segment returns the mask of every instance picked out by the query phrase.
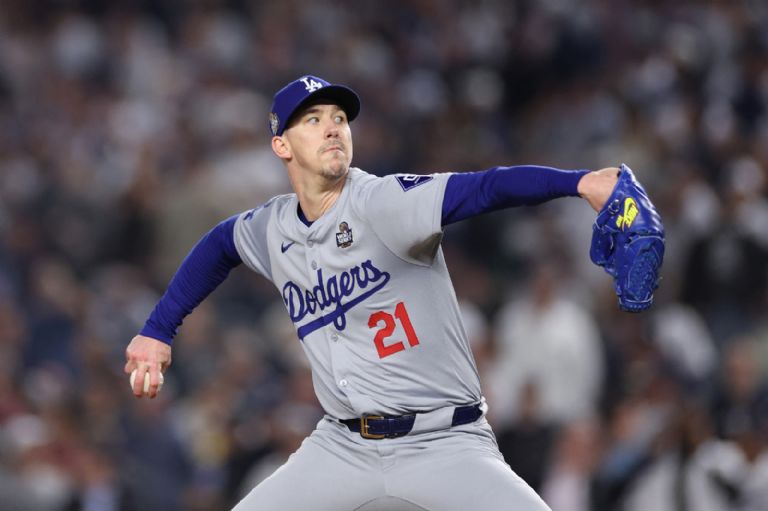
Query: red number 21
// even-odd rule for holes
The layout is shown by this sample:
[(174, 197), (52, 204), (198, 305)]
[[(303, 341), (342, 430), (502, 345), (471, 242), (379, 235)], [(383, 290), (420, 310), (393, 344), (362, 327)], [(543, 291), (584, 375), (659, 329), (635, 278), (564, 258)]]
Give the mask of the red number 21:
[(386, 345), (384, 341), (393, 334), (396, 327), (396, 323), (395, 319), (400, 322), (406, 335), (409, 345), (412, 347), (419, 345), (419, 340), (414, 330), (403, 302), (399, 302), (396, 307), (394, 317), (390, 314), (384, 311), (379, 311), (372, 314), (369, 318), (368, 324), (369, 328), (375, 328), (383, 321), (383, 326), (377, 331), (374, 339), (374, 343), (377, 349), (380, 359), (397, 353), (405, 349), (405, 344), (401, 341)]

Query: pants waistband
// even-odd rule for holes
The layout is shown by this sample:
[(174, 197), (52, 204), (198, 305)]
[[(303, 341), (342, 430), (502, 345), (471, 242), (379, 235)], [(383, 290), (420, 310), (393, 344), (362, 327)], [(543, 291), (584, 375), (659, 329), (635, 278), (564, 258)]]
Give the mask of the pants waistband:
[(372, 439), (394, 438), (416, 433), (439, 430), (474, 422), (484, 415), (486, 408), (485, 402), (481, 401), (472, 405), (442, 408), (428, 412), (398, 416), (388, 416), (366, 415), (359, 418), (339, 420), (351, 430), (350, 431), (359, 433), (363, 438)]

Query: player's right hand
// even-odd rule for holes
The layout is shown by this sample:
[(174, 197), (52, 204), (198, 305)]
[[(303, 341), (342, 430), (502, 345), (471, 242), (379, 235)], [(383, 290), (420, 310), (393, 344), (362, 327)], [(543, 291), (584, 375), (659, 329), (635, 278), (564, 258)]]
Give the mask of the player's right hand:
[(126, 356), (127, 362), (124, 369), (125, 373), (129, 375), (136, 369), (137, 373), (132, 389), (135, 396), (139, 398), (144, 397), (143, 386), (146, 373), (150, 374), (150, 383), (148, 397), (155, 398), (158, 394), (160, 383), (160, 372), (164, 372), (171, 363), (171, 346), (159, 340), (137, 334), (131, 341), (126, 349)]

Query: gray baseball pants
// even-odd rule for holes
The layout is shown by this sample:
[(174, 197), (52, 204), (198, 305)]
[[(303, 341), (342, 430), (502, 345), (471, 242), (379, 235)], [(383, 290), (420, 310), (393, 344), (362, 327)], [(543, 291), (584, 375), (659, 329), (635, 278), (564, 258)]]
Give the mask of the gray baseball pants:
[(484, 417), (474, 423), (442, 430), (410, 435), (398, 438), (377, 440), (365, 439), (327, 416), (282, 467), (256, 487), (235, 507), (234, 511), (537, 511), (552, 511), (543, 501), (503, 460), (490, 427)]

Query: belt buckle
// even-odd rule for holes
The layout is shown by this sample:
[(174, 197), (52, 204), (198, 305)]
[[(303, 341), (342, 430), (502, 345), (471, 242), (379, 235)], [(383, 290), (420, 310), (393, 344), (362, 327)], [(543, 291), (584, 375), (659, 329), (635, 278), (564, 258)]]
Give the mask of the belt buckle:
[(382, 439), (386, 438), (386, 434), (372, 434), (368, 432), (369, 426), (368, 421), (371, 419), (378, 420), (382, 420), (386, 417), (374, 415), (363, 415), (360, 419), (360, 434), (363, 438), (370, 439)]

